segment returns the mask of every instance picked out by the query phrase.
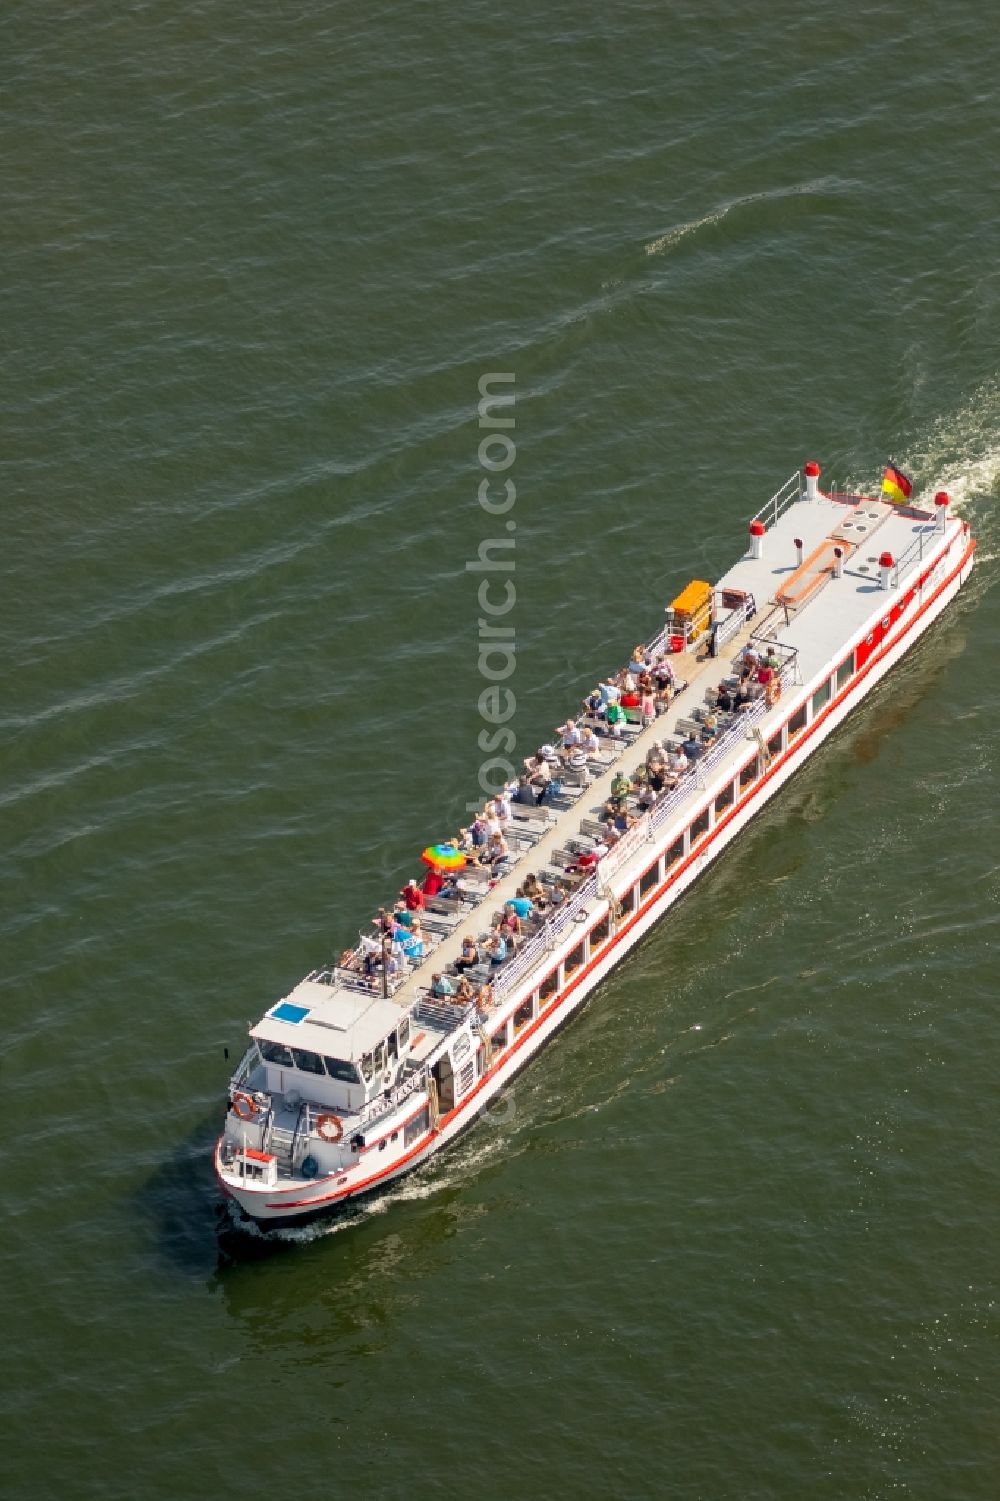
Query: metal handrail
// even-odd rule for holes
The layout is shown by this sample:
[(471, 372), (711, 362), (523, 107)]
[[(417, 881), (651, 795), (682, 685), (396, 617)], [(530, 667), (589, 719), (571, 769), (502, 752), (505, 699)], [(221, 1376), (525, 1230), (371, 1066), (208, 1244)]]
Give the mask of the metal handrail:
[(923, 559), (925, 538), (929, 536), (944, 536), (935, 521), (931, 519), (929, 524), (920, 526), (918, 534), (896, 562), (893, 574), (893, 586), (897, 588), (904, 571)]
[[(803, 497), (803, 489), (800, 472), (796, 471), (789, 478), (769, 500), (749, 520), (763, 519), (766, 525), (774, 525), (781, 514), (791, 505)], [(766, 518), (766, 514), (770, 509), (773, 513), (769, 523)]]

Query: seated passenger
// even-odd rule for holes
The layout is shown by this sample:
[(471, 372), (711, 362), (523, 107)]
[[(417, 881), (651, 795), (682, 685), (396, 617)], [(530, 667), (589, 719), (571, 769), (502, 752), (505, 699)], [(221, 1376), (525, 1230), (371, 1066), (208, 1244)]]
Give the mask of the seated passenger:
[(517, 953), (522, 932), (522, 925), (518, 914), (513, 909), (507, 910), (506, 907), (496, 931), (498, 935), (506, 940), (511, 953)]
[(550, 891), (550, 901), (553, 907), (559, 906), (566, 900), (567, 894), (565, 887), (564, 882), (560, 880), (556, 880), (553, 884)]
[(454, 962), (454, 968), (461, 973), (478, 964), (480, 956), (476, 939), (469, 935), (463, 938), (461, 956)]
[(697, 760), (703, 754), (704, 748), (699, 740), (691, 732), (682, 744), (681, 748), (689, 762)]
[(524, 896), (529, 899), (540, 912), (548, 905), (548, 898), (545, 888), (534, 873), (528, 873), (521, 887)]
[(461, 1003), (470, 1003), (475, 997), (476, 992), (471, 982), (466, 975), (462, 975), (455, 992), (455, 1001)]
[(476, 1002), (479, 1012), (485, 1016), (492, 1008), (494, 1004), (494, 995), (492, 983), (487, 982), (480, 986), (476, 998)]
[(502, 833), (497, 833), (490, 839), (486, 854), (488, 862), (495, 870), (497, 866), (510, 860), (509, 848)]
[(632, 789), (632, 783), (631, 778), (619, 771), (613, 779), (610, 788), (610, 797), (613, 802), (623, 803)]
[(606, 704), (599, 690), (595, 690), (581, 701), (585, 715), (595, 718), (600, 718), (604, 715)]
[(491, 965), (498, 966), (505, 962), (507, 957), (507, 940), (498, 932), (486, 940), (484, 948), (489, 957)]
[(728, 713), (733, 712), (736, 706), (735, 701), (735, 696), (726, 685), (725, 683), (721, 683), (718, 688), (717, 693), (716, 706), (722, 712)]
[[(654, 788), (651, 781), (647, 781), (640, 789), (638, 797), (638, 806), (643, 812), (647, 811), (655, 804), (657, 796), (657, 789)], [(662, 788), (662, 777), (660, 779)]]
[(435, 996), (447, 997), (454, 995), (454, 987), (450, 979), (446, 976), (440, 973), (434, 973), (431, 978), (430, 993)]
[(580, 746), (586, 757), (595, 757), (600, 755), (600, 743), (594, 731), (590, 726), (585, 726), (581, 732)]
[(580, 744), (581, 734), (573, 718), (569, 718), (563, 725), (558, 727), (556, 733), (561, 736), (562, 747), (568, 749)]
[(520, 919), (525, 920), (533, 913), (533, 902), (525, 893), (522, 886), (515, 896), (507, 901), (506, 906), (514, 911)]
[(678, 776), (687, 771), (689, 764), (687, 757), (682, 748), (678, 748), (670, 751), (668, 758), (668, 769), (671, 774)]
[(709, 739), (713, 739), (717, 736), (719, 729), (719, 723), (717, 714), (713, 711), (709, 710), (705, 714), (703, 718), (703, 735)]
[(536, 806), (540, 806), (549, 791), (551, 780), (551, 775), (548, 765), (540, 755), (535, 756), (527, 759), (525, 764), (527, 769), (528, 783), (534, 794), (534, 801)]
[(576, 863), (578, 867), (585, 870), (593, 868), (608, 853), (609, 845), (600, 838), (590, 850), (582, 852), (577, 856)]

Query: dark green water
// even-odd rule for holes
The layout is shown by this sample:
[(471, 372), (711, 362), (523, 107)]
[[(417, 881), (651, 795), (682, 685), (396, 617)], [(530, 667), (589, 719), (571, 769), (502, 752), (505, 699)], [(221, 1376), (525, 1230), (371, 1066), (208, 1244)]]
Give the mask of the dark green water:
[[(621, 4), (125, 5), (12, 4), (2, 20), (3, 329), (0, 782), (4, 1015), (4, 1494), (13, 1498), (195, 1498), (251, 1489), (293, 1495), (991, 1500), (998, 1494), (997, 823), (1000, 286), (998, 20), (986, 4)], [(662, 606), (692, 575), (716, 576), (742, 548), (746, 518), (801, 460), (815, 455), (829, 480), (872, 482), (890, 452), (926, 493), (947, 485), (980, 535), (979, 568), (957, 607), (642, 947), (448, 1161), (344, 1231), (314, 1231), (270, 1249), (230, 1234), (207, 1166), (232, 1050), (264, 1005), (346, 941), (460, 816), (479, 767), (476, 579), (464, 569), (493, 526), (478, 507), (478, 382), (489, 371), (515, 374), (517, 755), (662, 618)]]

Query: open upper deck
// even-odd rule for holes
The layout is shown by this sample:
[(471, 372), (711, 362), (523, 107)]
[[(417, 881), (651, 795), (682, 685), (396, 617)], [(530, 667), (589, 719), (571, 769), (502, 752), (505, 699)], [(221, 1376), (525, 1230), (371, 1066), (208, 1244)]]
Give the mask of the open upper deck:
[[(715, 657), (707, 651), (708, 637), (672, 659), (687, 688), (652, 725), (631, 724), (622, 739), (604, 738), (600, 755), (590, 761), (592, 779), (585, 787), (567, 787), (548, 809), (521, 808), (509, 832), (511, 866), (492, 887), (473, 879), (466, 883), (465, 901), (428, 919), (435, 946), (384, 998), (377, 993), (378, 981), (332, 966), (314, 974), (267, 1014), (252, 1035), (343, 1059), (359, 1061), (423, 1002), (434, 971), (446, 971), (459, 956), (464, 937), (483, 938), (493, 912), (515, 895), (526, 874), (558, 866), (560, 852), (587, 842), (583, 827), (602, 809), (617, 770), (635, 771), (654, 741), (682, 739), (693, 711), (704, 702), (706, 689), (738, 671), (738, 660), (751, 633), (777, 643), (785, 688), (807, 689), (812, 678), (830, 667), (889, 599), (880, 576), (890, 555), (889, 572), (896, 598), (915, 584), (930, 551), (939, 551), (960, 523), (941, 510), (936, 518), (914, 508), (890, 506), (878, 499), (804, 492), (796, 475), (764, 509), (751, 548), (721, 579), (713, 592), (718, 603), (728, 596), (746, 603), (716, 621)], [(787, 691), (784, 707), (773, 709), (763, 700), (728, 726), (691, 770), (644, 815), (512, 959), (494, 971), (500, 1004), (512, 999), (522, 981), (618, 886), (653, 841), (687, 820), (714, 780), (733, 774), (754, 750), (747, 742), (756, 734), (768, 735), (770, 719), (787, 712)], [(461, 1023), (467, 1009), (443, 1005), (441, 1031)], [(668, 630), (648, 644), (651, 656), (662, 649)]]

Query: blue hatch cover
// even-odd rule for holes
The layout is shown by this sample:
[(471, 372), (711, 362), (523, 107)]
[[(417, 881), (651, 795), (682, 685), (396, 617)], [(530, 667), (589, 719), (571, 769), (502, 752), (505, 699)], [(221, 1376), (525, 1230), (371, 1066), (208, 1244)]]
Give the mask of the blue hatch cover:
[(270, 1014), (273, 1018), (295, 1024), (300, 1023), (309, 1013), (309, 1008), (297, 1005), (290, 1002), (284, 1001), (274, 1008)]

